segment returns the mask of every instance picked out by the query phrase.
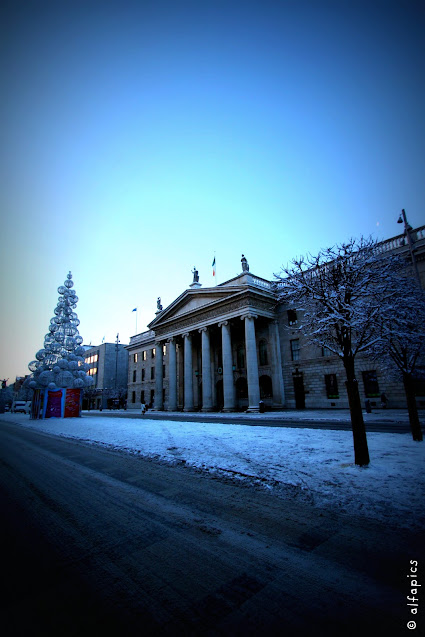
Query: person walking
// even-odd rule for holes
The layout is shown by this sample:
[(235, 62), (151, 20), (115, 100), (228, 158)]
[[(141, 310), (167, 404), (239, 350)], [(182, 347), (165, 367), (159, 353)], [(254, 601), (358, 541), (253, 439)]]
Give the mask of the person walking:
[(145, 414), (146, 410), (146, 406), (144, 402), (141, 403), (141, 407), (142, 417)]

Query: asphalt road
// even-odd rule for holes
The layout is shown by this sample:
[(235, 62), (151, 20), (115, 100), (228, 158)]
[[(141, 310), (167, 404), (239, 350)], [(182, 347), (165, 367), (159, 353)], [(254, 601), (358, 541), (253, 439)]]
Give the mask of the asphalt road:
[[(170, 466), (75, 441), (48, 435), (0, 421), (0, 504), (3, 515), (3, 593), (1, 605), (3, 635), (114, 635), (273, 635), (300, 636), (421, 634), (425, 624), (421, 616), (412, 616), (407, 605), (410, 559), (424, 564), (423, 538), (404, 529), (384, 527), (370, 520), (346, 516), (308, 504), (293, 487), (283, 496), (179, 466)], [(418, 624), (416, 632), (407, 630), (407, 622), (414, 618)]]

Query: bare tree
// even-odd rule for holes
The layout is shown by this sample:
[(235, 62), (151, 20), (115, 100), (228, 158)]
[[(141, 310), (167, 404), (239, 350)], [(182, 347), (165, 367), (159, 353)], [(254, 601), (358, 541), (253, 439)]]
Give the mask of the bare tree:
[(302, 312), (301, 323), (298, 328), (305, 336), (308, 343), (326, 348), (339, 357), (344, 365), (346, 376), (346, 385), (353, 433), (355, 464), (362, 466), (368, 465), (370, 461), (360, 396), (355, 369), (355, 359), (358, 354), (369, 350), (378, 339), (375, 322), (380, 310), (380, 302), (390, 281), (388, 274), (394, 271), (394, 262), (388, 254), (382, 254), (373, 239), (362, 237), (358, 240), (352, 239), (348, 243), (322, 250), (316, 255), (294, 259), (289, 267), (283, 267), (275, 286), (280, 300)]
[(380, 299), (380, 310), (376, 320), (376, 327), (380, 338), (372, 346), (372, 355), (383, 363), (388, 371), (402, 378), (405, 391), (410, 424), (413, 440), (422, 442), (423, 436), (419, 420), (415, 394), (415, 374), (419, 372), (418, 367), (425, 362), (425, 293), (412, 273), (401, 272), (393, 277), (391, 288), (385, 297)]

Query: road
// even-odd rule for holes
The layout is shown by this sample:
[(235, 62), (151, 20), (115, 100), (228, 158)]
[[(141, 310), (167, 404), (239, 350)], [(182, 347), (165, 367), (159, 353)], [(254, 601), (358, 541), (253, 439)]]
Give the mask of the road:
[[(405, 627), (411, 618), (406, 598), (410, 559), (424, 564), (423, 538), (403, 529), (384, 527), (372, 521), (343, 515), (308, 504), (289, 488), (285, 497), (276, 497), (272, 492), (206, 474), (187, 467), (171, 466), (9, 424), (0, 420), (0, 503), (3, 513), (3, 581), (7, 592), (2, 598), (2, 635), (70, 635), (101, 634), (140, 635), (256, 635), (319, 636), (373, 634), (395, 635), (414, 634)], [(425, 627), (419, 616), (416, 635)]]

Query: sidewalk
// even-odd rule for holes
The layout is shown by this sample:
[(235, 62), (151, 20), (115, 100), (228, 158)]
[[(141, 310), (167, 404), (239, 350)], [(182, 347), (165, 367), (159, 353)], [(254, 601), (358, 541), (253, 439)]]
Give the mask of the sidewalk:
[[(187, 421), (203, 419), (204, 423), (216, 420), (231, 419), (235, 421), (241, 420), (266, 421), (274, 420), (332, 422), (350, 422), (350, 413), (349, 409), (330, 410), (326, 409), (316, 410), (295, 410), (271, 411), (263, 413), (227, 412), (202, 412), (162, 411), (158, 412), (150, 408), (145, 414), (150, 418), (183, 417)], [(409, 419), (407, 409), (374, 409), (371, 414), (363, 410), (364, 423), (382, 422), (395, 423), (408, 423)], [(83, 410), (83, 414), (104, 415), (125, 415), (129, 417), (139, 417), (141, 414), (139, 409), (115, 410), (105, 409), (101, 410)], [(419, 416), (421, 423), (425, 421), (425, 410), (419, 410)]]

